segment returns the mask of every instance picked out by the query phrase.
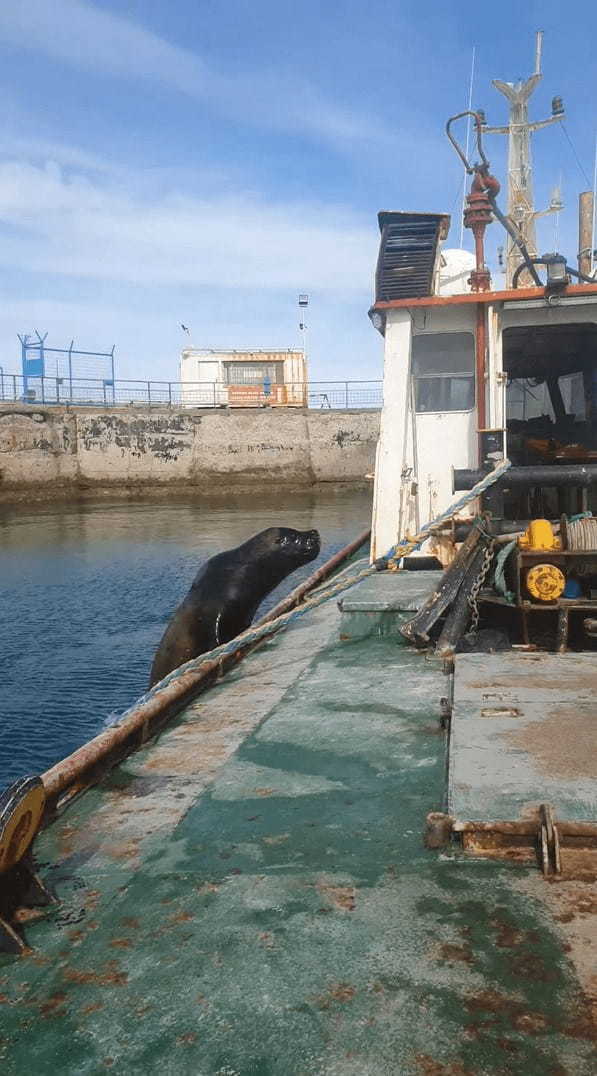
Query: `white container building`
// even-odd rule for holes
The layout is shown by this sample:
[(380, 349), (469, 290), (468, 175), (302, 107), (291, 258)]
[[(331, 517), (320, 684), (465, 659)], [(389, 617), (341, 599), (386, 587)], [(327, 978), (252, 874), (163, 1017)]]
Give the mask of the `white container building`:
[(183, 405), (197, 407), (222, 407), (307, 406), (308, 397), (306, 361), (302, 349), (272, 350), (220, 350), (187, 348), (182, 351), (180, 363), (180, 379)]

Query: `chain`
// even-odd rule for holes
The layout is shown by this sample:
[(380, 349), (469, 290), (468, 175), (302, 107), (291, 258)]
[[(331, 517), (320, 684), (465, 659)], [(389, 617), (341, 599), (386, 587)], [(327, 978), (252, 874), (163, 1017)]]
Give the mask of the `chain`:
[(478, 630), (479, 620), (478, 597), (493, 560), (494, 545), (494, 541), (488, 541), (484, 553), (478, 576), (471, 590), (468, 600), (471, 610), (471, 620), (470, 631), (475, 632)]

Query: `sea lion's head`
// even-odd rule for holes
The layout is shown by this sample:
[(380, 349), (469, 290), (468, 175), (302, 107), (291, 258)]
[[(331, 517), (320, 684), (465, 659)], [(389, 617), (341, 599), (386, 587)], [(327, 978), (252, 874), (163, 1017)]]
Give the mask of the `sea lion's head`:
[(302, 564), (308, 563), (317, 557), (321, 547), (319, 534), (317, 530), (299, 531), (292, 528), (278, 527), (272, 527), (263, 531), (252, 540), (258, 548), (261, 555), (286, 562), (290, 571)]

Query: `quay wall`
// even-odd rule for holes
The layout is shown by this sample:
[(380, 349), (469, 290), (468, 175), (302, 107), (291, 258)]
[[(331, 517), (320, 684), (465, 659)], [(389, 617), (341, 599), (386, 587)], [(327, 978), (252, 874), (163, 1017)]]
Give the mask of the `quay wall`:
[(280, 484), (297, 489), (324, 483), (366, 483), (365, 475), (373, 471), (380, 413), (372, 410), (314, 411), (299, 409), (250, 410), (178, 409), (138, 406), (120, 408), (50, 407), (0, 403), (0, 501), (21, 500), (23, 495), (51, 497), (120, 490), (130, 492), (174, 486), (208, 495), (258, 487), (274, 489)]

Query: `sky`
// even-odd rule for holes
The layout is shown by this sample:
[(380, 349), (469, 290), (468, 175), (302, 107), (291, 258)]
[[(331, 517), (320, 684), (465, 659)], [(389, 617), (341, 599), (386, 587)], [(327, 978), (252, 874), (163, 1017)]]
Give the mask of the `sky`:
[[(381, 209), (449, 212), (453, 221), (447, 246), (459, 246), (463, 171), (443, 132), (446, 118), (466, 107), (473, 47), (475, 51), (474, 106), (485, 108), (489, 125), (507, 122), (506, 101), (491, 86), (492, 77), (514, 81), (533, 72), (535, 30), (544, 29), (543, 80), (530, 103), (533, 120), (549, 116), (553, 94), (562, 94), (566, 108), (565, 131), (555, 125), (534, 135), (536, 208), (546, 205), (555, 184), (562, 188), (566, 211), (540, 221), (539, 249), (562, 249), (575, 265), (578, 192), (592, 186), (597, 118), (597, 3), (579, 0), (568, 9), (557, 0), (477, 6), (455, 0), (334, 1), (244, 0), (23, 0), (0, 6), (0, 85), (3, 119), (0, 135), (0, 364), (6, 372), (20, 369), (18, 333), (48, 332), (47, 345), (105, 351), (116, 345), (116, 377), (177, 380), (180, 348), (299, 348), (298, 293), (309, 293), (308, 343), (311, 380), (374, 379), (382, 374), (382, 342), (368, 321), (378, 240), (376, 213)], [(505, 138), (487, 135), (487, 154), (498, 177), (505, 181)], [(499, 224), (491, 226), (490, 257), (503, 239)]]

